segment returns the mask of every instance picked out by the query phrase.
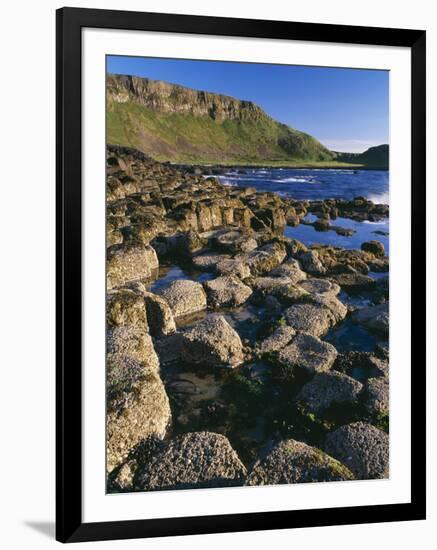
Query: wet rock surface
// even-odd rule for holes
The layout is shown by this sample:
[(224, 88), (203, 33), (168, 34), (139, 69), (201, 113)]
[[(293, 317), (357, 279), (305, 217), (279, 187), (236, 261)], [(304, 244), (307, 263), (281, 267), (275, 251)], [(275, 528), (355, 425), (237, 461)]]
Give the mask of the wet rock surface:
[(346, 235), (350, 230), (335, 225), (337, 216), (360, 221), (374, 221), (388, 217), (388, 207), (360, 198), (350, 200), (300, 201), (222, 184), (214, 177), (205, 177), (221, 167), (195, 171), (155, 161), (134, 149), (109, 146), (107, 172), (107, 443), (108, 491), (113, 492), (342, 480), (386, 477), (388, 470), (388, 379), (389, 373), (388, 328), (389, 295), (388, 280), (389, 259), (379, 240), (366, 241), (361, 250), (307, 244), (283, 235), (285, 224), (295, 227), (304, 222), (307, 212), (315, 213), (318, 232), (337, 231)]
[(367, 328), (384, 336), (388, 336), (389, 328), (389, 309), (388, 304), (381, 304), (381, 305), (360, 309), (353, 314), (352, 318), (355, 323), (363, 325)]

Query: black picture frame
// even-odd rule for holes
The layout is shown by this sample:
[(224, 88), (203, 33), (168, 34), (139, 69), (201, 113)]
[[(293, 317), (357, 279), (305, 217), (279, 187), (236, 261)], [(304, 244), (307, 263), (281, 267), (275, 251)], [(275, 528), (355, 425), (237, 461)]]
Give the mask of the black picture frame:
[[(425, 70), (426, 32), (421, 30), (414, 30), (196, 16), (70, 8), (61, 8), (56, 13), (57, 37), (57, 107), (57, 319), (56, 446), (56, 539), (62, 542), (73, 542), (274, 529), (317, 526), (387, 522), (425, 519), (426, 509), (425, 484), (425, 216)], [(279, 39), (404, 47), (411, 48), (412, 87), (411, 91), (412, 185), (412, 369), (411, 408), (412, 414), (411, 503), (255, 513), (92, 523), (82, 523), (82, 415), (81, 411), (82, 297), (81, 275), (82, 271), (81, 164), (81, 31), (84, 27)]]

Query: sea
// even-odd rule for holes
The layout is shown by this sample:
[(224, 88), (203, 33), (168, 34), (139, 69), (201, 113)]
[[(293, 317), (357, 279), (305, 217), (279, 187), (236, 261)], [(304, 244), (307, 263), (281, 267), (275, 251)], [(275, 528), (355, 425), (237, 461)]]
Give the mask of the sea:
[[(257, 191), (268, 192), (274, 192), (283, 197), (300, 200), (351, 199), (361, 196), (373, 201), (374, 203), (389, 204), (389, 170), (303, 169), (273, 168), (271, 169), (245, 169), (243, 173), (237, 170), (231, 170), (219, 176), (220, 182), (226, 185), (245, 187), (254, 187)], [(384, 245), (387, 253), (389, 252), (389, 219), (376, 222), (359, 222), (344, 218), (338, 218), (331, 223), (334, 225), (352, 229), (356, 232), (351, 237), (339, 236), (335, 231), (319, 232), (310, 225), (302, 224), (296, 227), (287, 227), (284, 232), (286, 236), (300, 240), (306, 245), (323, 244), (348, 248), (359, 248), (363, 242), (374, 239), (381, 241)], [(309, 214), (305, 220), (312, 221), (316, 219), (313, 215)]]

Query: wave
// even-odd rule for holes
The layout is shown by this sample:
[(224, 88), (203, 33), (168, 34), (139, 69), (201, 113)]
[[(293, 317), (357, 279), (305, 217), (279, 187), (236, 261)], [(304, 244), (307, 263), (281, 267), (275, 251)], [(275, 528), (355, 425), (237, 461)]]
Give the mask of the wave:
[(371, 225), (375, 225), (375, 226), (379, 225), (386, 226), (389, 224), (389, 220), (388, 218), (384, 218), (384, 219), (378, 221), (374, 221), (364, 220), (362, 222), (358, 222), (361, 223)]
[(389, 191), (387, 191), (382, 193), (376, 194), (371, 194), (367, 196), (367, 199), (371, 201), (376, 204), (389, 204)]
[(276, 181), (279, 183), (320, 183), (310, 177), (287, 177), (285, 178), (278, 178)]

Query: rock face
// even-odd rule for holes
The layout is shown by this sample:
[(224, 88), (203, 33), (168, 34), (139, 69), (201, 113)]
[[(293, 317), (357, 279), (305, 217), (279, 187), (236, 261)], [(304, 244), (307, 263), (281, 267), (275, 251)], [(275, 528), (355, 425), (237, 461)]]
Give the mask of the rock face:
[(182, 334), (182, 358), (185, 362), (197, 365), (204, 365), (214, 367), (237, 367), (243, 360), (243, 352), (241, 339), (238, 334), (229, 324), (223, 316), (211, 316), (196, 324)]
[(215, 246), (219, 249), (229, 253), (248, 252), (256, 249), (258, 245), (257, 241), (251, 236), (249, 234), (234, 230), (225, 232), (217, 236), (215, 240)]
[(108, 327), (121, 326), (134, 326), (148, 331), (148, 325), (143, 298), (131, 290), (127, 289), (123, 289), (119, 291), (112, 292), (107, 295), (106, 306), (106, 319)]
[(330, 327), (334, 325), (333, 316), (328, 308), (311, 303), (297, 303), (285, 310), (284, 315), (288, 325), (292, 327), (294, 330), (308, 333), (318, 337), (326, 333)]
[(183, 259), (192, 257), (199, 254), (207, 248), (208, 241), (204, 238), (196, 231), (192, 230), (185, 232), (179, 232), (169, 235), (162, 235), (153, 241), (153, 243), (160, 251), (160, 255), (175, 257)]
[(304, 403), (308, 411), (317, 414), (328, 408), (334, 403), (338, 404), (351, 402), (357, 399), (363, 388), (363, 384), (356, 380), (344, 374), (334, 371), (317, 373), (311, 381), (304, 385), (297, 396), (296, 400)]
[(252, 294), (252, 289), (240, 281), (240, 279), (232, 275), (227, 276), (223, 276), (204, 283), (204, 287), (207, 293), (208, 301), (213, 308), (220, 307), (234, 307), (243, 304)]
[(119, 354), (107, 355), (107, 382), (108, 401), (106, 422), (107, 434), (107, 468), (110, 473), (116, 466), (124, 461), (135, 446), (147, 436), (152, 435), (163, 437), (171, 418), (171, 414), (169, 402), (164, 386), (156, 370), (146, 368), (144, 364)]
[(355, 312), (352, 316), (353, 321), (364, 326), (368, 329), (378, 333), (384, 336), (388, 336), (389, 328), (389, 305), (385, 303), (383, 304), (361, 309)]
[(311, 299), (311, 303), (320, 305), (322, 308), (327, 309), (330, 314), (330, 322), (331, 326), (333, 326), (341, 321), (346, 317), (347, 313), (347, 308), (334, 294), (330, 293), (323, 294), (316, 294), (312, 295)]
[(376, 343), (376, 349), (375, 347), (376, 352), (382, 359), (387, 360), (389, 359), (389, 343), (387, 342), (382, 342), (384, 341)]
[(258, 349), (261, 354), (265, 353), (274, 352), (278, 351), (285, 347), (293, 339), (296, 334), (295, 330), (288, 326), (282, 326), (277, 329), (274, 333), (260, 343)]
[(164, 445), (156, 452), (150, 455), (147, 461), (140, 465), (137, 477), (137, 485), (140, 490), (161, 490), (217, 487), (241, 485), (246, 474), (246, 469), (231, 446), (226, 436), (208, 432), (196, 432), (186, 434), (175, 439)]
[(389, 438), (386, 433), (369, 424), (362, 422), (356, 422), (339, 428), (327, 436), (324, 448), (327, 452), (342, 462), (356, 475), (357, 479), (374, 479), (387, 478), (389, 474)]
[(107, 407), (106, 425), (107, 433), (107, 469), (109, 473), (127, 458), (129, 454), (141, 440), (150, 435), (163, 437), (171, 418), (169, 401), (163, 384), (159, 375), (159, 361), (149, 333), (144, 300), (142, 296), (127, 288), (107, 294), (107, 324), (106, 385)]
[(278, 361), (286, 367), (295, 367), (300, 368), (312, 374), (329, 370), (333, 364), (337, 356), (337, 351), (331, 344), (324, 342), (309, 334), (300, 333), (286, 346), (279, 351), (278, 357)]
[(192, 261), (194, 266), (198, 269), (204, 271), (216, 271), (216, 265), (222, 261), (229, 259), (229, 255), (224, 254), (208, 252), (194, 257)]
[(206, 294), (201, 284), (190, 280), (175, 280), (168, 287), (159, 290), (159, 294), (166, 300), (170, 307), (175, 318), (195, 313), (203, 310), (207, 308)]
[(331, 229), (331, 225), (328, 219), (317, 219), (313, 224), (313, 226), (316, 231), (323, 232), (328, 231)]
[(157, 80), (133, 76), (115, 75), (108, 75), (108, 94), (112, 101), (122, 103), (133, 101), (158, 112), (170, 114), (176, 113), (181, 114), (188, 114), (201, 117), (209, 117), (218, 121), (251, 118), (255, 120), (261, 115), (262, 110), (251, 102), (241, 101), (232, 97), (192, 89), (179, 85)]
[(333, 275), (332, 278), (335, 282), (343, 288), (347, 290), (357, 291), (362, 290), (366, 290), (375, 286), (375, 281), (370, 277), (361, 273), (341, 273), (343, 274)]
[(372, 253), (376, 256), (379, 257), (383, 257), (385, 254), (384, 244), (376, 240), (371, 240), (373, 241), (363, 242), (360, 248), (364, 251)]
[(298, 261), (292, 258), (290, 258), (278, 267), (270, 271), (269, 275), (273, 277), (279, 277), (288, 279), (291, 283), (297, 284), (299, 283), (307, 278), (307, 274), (302, 270)]
[(301, 287), (295, 284), (289, 279), (285, 277), (275, 277), (266, 276), (262, 277), (255, 277), (250, 283), (254, 289), (264, 296), (269, 295), (276, 297), (283, 305), (291, 304), (307, 297), (308, 293)]
[(311, 278), (301, 282), (300, 286), (310, 293), (324, 295), (331, 295), (335, 296), (339, 294), (340, 290), (340, 286), (334, 282), (330, 281), (326, 279), (321, 279)]
[(159, 262), (155, 250), (150, 246), (146, 246), (139, 244), (129, 246), (121, 245), (117, 245), (108, 249), (107, 264), (107, 288), (111, 289), (115, 287), (120, 286), (128, 282), (151, 277), (153, 271), (159, 267)]
[(383, 377), (376, 378), (371, 378), (367, 380), (365, 388), (366, 392), (365, 393), (364, 405), (370, 414), (375, 414), (388, 413), (389, 409), (389, 383), (387, 378)]
[(375, 377), (388, 376), (389, 372), (389, 366), (388, 362), (368, 352), (351, 351), (339, 355), (334, 366), (335, 370), (345, 373), (355, 378), (364, 379)]
[[(158, 369), (159, 365), (158, 357), (155, 352), (152, 340), (149, 334), (142, 328), (121, 326), (117, 326), (108, 329), (106, 342), (108, 355), (122, 357), (128, 357), (136, 361), (144, 363), (149, 368)], [(108, 380), (115, 374), (117, 365), (123, 365), (123, 361), (113, 361), (113, 371), (108, 374)]]
[(304, 271), (305, 271), (313, 275), (322, 275), (327, 272), (319, 258), (318, 252), (315, 250), (311, 250), (298, 257), (303, 267)]
[(244, 261), (237, 259), (223, 259), (217, 263), (216, 268), (216, 273), (223, 275), (234, 275), (238, 277), (243, 280), (251, 276), (251, 272), (249, 267)]
[(353, 480), (354, 476), (344, 465), (320, 450), (301, 442), (291, 439), (282, 442), (277, 445), (255, 464), (247, 478), (246, 485), (268, 485), (315, 482), (338, 481)]
[(163, 298), (150, 292), (144, 292), (143, 294), (146, 310), (147, 318), (151, 334), (157, 337), (166, 336), (175, 332), (176, 327), (172, 311), (167, 301)]
[(241, 259), (246, 262), (249, 267), (252, 274), (256, 276), (270, 271), (280, 265), (286, 256), (285, 246), (280, 243), (273, 243), (264, 246), (247, 254), (247, 256), (238, 257), (236, 258)]

